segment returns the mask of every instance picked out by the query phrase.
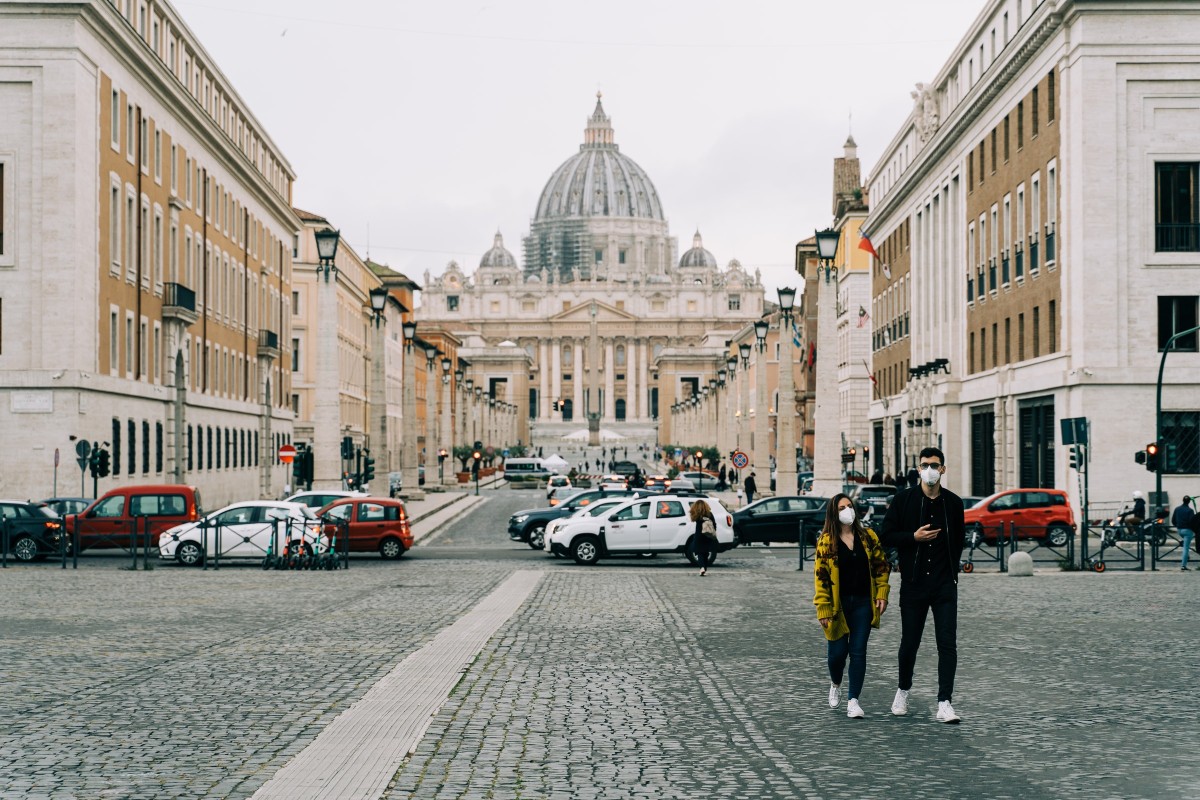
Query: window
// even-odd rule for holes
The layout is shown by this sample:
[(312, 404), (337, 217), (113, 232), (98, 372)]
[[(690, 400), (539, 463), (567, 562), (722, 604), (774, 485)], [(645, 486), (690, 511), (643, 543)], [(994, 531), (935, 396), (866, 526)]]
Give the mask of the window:
[(697, 311), (697, 301), (689, 299), (687, 302), (687, 310), (689, 313), (693, 313)]
[[(1170, 338), (1177, 333), (1196, 327), (1198, 323), (1198, 308), (1200, 308), (1200, 296), (1159, 296), (1158, 301), (1158, 352), (1164, 351)], [(1198, 333), (1190, 333), (1175, 340), (1172, 351), (1198, 352)]]
[(1200, 474), (1200, 411), (1162, 411), (1162, 432), (1165, 445), (1163, 462), (1164, 472), (1170, 474)]
[(665, 518), (675, 518), (685, 516), (685, 511), (681, 502), (673, 500), (667, 501), (658, 501), (656, 509), (656, 517), (660, 519)]
[(128, 159), (132, 162), (135, 154), (135, 118), (134, 107), (131, 102), (126, 104), (126, 154)]
[(111, 469), (113, 476), (118, 476), (121, 472), (121, 435), (122, 431), (121, 424), (119, 419), (113, 418), (112, 423), (111, 437), (112, 437)]
[(124, 365), (126, 374), (131, 376), (133, 368), (133, 342), (134, 338), (133, 329), (133, 319), (131, 314), (127, 314), (125, 322), (125, 344)]
[(291, 397), (292, 399), (292, 409), (294, 414), (298, 419), (301, 415), (300, 410), (300, 395), (293, 393)]
[(109, 357), (109, 372), (115, 374), (119, 368), (119, 326), (118, 311), (114, 309), (110, 311), (109, 340), (110, 338)]
[(1037, 137), (1039, 130), (1039, 88), (1035, 86), (1032, 91), (1031, 102), (1031, 137)]
[(1057, 351), (1057, 319), (1056, 315), (1057, 305), (1055, 300), (1050, 300), (1048, 306), (1048, 352), (1052, 353)]
[(161, 474), (163, 472), (164, 448), (164, 431), (162, 421), (155, 422), (155, 440), (156, 444), (155, 453), (155, 473)]
[[(975, 333), (972, 331), (969, 335), (968, 360), (968, 373), (975, 373)], [(895, 392), (889, 392), (890, 394)]]
[(739, 311), (741, 308), (741, 300), (740, 295), (728, 295), (728, 311)]
[(993, 323), (991, 333), (991, 356), (993, 368), (999, 365), (998, 358), (998, 323)]
[(148, 123), (148, 119), (141, 117), (140, 121), (139, 136), (140, 164), (143, 171), (148, 173), (150, 156)]
[(156, 212), (154, 220), (153, 243), (153, 251), (151, 259), (152, 277), (152, 283), (156, 286), (160, 288), (163, 280), (162, 259), (164, 246), (163, 233), (163, 219), (161, 213)]
[(459, 310), (459, 297), (456, 295), (450, 295), (446, 297), (447, 305), (447, 311), (451, 312), (455, 312)]
[(1193, 162), (1160, 162), (1155, 164), (1155, 187), (1156, 252), (1200, 252), (1200, 199), (1197, 187), (1200, 182), (1200, 164)]
[(170, 190), (172, 195), (176, 194), (178, 190), (178, 186), (177, 175), (178, 171), (177, 156), (177, 145), (172, 144), (170, 155)]
[(1055, 243), (1057, 186), (1056, 175), (1056, 164), (1052, 161), (1047, 170), (1046, 203), (1047, 207), (1044, 243), (1044, 259), (1046, 264), (1049, 268), (1056, 260), (1056, 252)]
[(1017, 110), (1017, 146), (1018, 150), (1023, 149), (1024, 139), (1024, 103), (1022, 101), (1018, 103)]
[(125, 257), (126, 275), (129, 280), (133, 280), (136, 276), (136, 249), (137, 245), (136, 232), (136, 221), (137, 217), (134, 197), (130, 194), (126, 196), (125, 211)]
[(119, 152), (120, 148), (120, 94), (118, 90), (114, 88), (111, 93), (110, 120), (110, 139), (112, 148)]
[(1011, 363), (1011, 317), (1005, 319), (1005, 334), (1004, 355), (1005, 363)]
[(980, 370), (987, 370), (987, 331), (985, 327), (980, 330)]
[[(125, 495), (115, 495), (106, 499), (97, 505), (94, 511), (94, 516), (102, 518), (118, 518), (122, 516), (124, 512), (125, 500)], [(114, 464), (114, 474), (118, 473)]]
[(627, 251), (624, 249), (619, 249), (619, 253), (618, 264), (626, 264), (626, 259)]
[[(119, 184), (110, 187), (109, 227), (110, 251), (110, 266), (113, 273), (119, 274), (121, 261), (121, 209), (120, 188)], [(2, 179), (3, 165), (0, 165), (0, 194), (2, 194), (3, 183)], [(0, 236), (2, 236), (2, 220), (0, 220)], [(0, 238), (0, 252), (3, 252), (2, 240)], [(0, 215), (2, 215), (2, 207), (0, 207)]]
[(137, 466), (136, 437), (137, 428), (136, 423), (132, 420), (127, 420), (127, 427), (128, 448), (127, 467), (127, 471), (130, 476), (135, 475)]
[(160, 325), (156, 321), (153, 332), (153, 375), (147, 376), (154, 382), (160, 382), (162, 374), (161, 363), (161, 350), (162, 333)]
[(184, 202), (190, 208), (193, 204), (193, 174), (191, 157), (185, 158), (184, 173), (185, 182), (184, 191)]
[(490, 308), (491, 312), (496, 314), (500, 313), (500, 300), (491, 300), (490, 303)]
[(1003, 124), (1004, 132), (1003, 151), (1005, 164), (1010, 160), (1010, 117), (1006, 116)]
[(295, 376), (299, 376), (301, 363), (300, 350), (301, 343), (299, 338), (292, 338), (292, 353), (291, 370)]
[(142, 320), (139, 325), (138, 351), (138, 357), (139, 367), (138, 378), (146, 377), (148, 372), (147, 363), (148, 356), (147, 347), (147, 324), (145, 320)]
[(161, 184), (162, 178), (162, 138), (161, 131), (156, 128), (154, 138), (154, 173), (156, 182)]
[(293, 316), (299, 316), (299, 309), (300, 305), (299, 300), (299, 291), (292, 291), (292, 308)]
[(594, 249), (594, 260), (596, 264), (601, 264), (603, 261), (603, 249)]
[(187, 426), (186, 432), (187, 444), (187, 469), (189, 473), (194, 470), (195, 466), (194, 431), (193, 426)]
[(1050, 122), (1054, 121), (1056, 113), (1055, 85), (1056, 77), (1054, 70), (1052, 70), (1048, 73), (1047, 80), (1047, 121)]
[(998, 159), (997, 156), (997, 130), (993, 127), (990, 137), (990, 146), (991, 150), (990, 154), (992, 167), (991, 170), (994, 175), (996, 171)]
[(1040, 307), (1034, 306), (1032, 313), (1032, 328), (1033, 350), (1033, 357), (1036, 358), (1041, 355), (1040, 342)]
[(1018, 347), (1017, 358), (1019, 362), (1025, 360), (1025, 317), (1024, 313), (1019, 313), (1018, 318), (1017, 335)]
[(1031, 183), (1030, 210), (1031, 219), (1030, 224), (1029, 267), (1031, 273), (1036, 274), (1039, 268), (1039, 261), (1038, 256), (1039, 250), (1038, 246), (1041, 221), (1041, 196), (1040, 175), (1036, 173), (1032, 176)]

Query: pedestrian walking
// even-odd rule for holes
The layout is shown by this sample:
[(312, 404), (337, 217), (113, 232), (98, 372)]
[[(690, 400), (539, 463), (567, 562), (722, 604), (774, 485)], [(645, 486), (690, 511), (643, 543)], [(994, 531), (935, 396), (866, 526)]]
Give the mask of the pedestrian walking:
[(718, 484), (717, 486), (718, 490), (723, 490), (726, 486), (726, 478), (727, 474), (726, 467), (722, 462), (718, 474)]
[(1171, 518), (1172, 523), (1180, 534), (1182, 542), (1182, 557), (1181, 570), (1185, 571), (1189, 569), (1188, 565), (1190, 549), (1195, 536), (1195, 512), (1190, 506), (1192, 497), (1184, 495), (1181, 503), (1174, 511)]
[(847, 717), (862, 719), (865, 715), (859, 701), (865, 677), (867, 646), (871, 628), (879, 628), (881, 617), (888, 605), (890, 564), (874, 531), (863, 525), (848, 494), (839, 493), (828, 503), (825, 522), (816, 542), (814, 575), (816, 612), (827, 642), (827, 661), (831, 682), (828, 698), (830, 707), (836, 709), (840, 703), (842, 677), (849, 659), (849, 677)]
[(754, 499), (754, 495), (757, 491), (757, 487), (755, 478), (756, 474), (753, 470), (744, 482), (744, 488), (746, 496), (747, 504), (753, 503)]
[(893, 715), (907, 715), (916, 658), (927, 617), (932, 610), (938, 658), (938, 710), (935, 718), (940, 722), (957, 723), (960, 719), (951, 705), (957, 661), (956, 637), (957, 619), (957, 576), (965, 540), (964, 507), (960, 497), (939, 485), (946, 468), (942, 450), (933, 447), (921, 449), (919, 460), (919, 487), (900, 490), (894, 496), (881, 525), (882, 546), (897, 549), (902, 580), (900, 593), (901, 639), (898, 656), (898, 688), (892, 707)]
[(872, 475), (869, 482), (874, 485), (882, 484), (883, 478), (882, 473), (877, 469)]
[(715, 556), (717, 537), (715, 519), (709, 505), (703, 500), (698, 500), (692, 504), (689, 513), (690, 519), (695, 523), (694, 550), (700, 569), (699, 575), (704, 577)]
[(917, 469), (910, 468), (907, 473), (906, 478), (908, 488), (916, 488), (921, 483), (921, 479)]

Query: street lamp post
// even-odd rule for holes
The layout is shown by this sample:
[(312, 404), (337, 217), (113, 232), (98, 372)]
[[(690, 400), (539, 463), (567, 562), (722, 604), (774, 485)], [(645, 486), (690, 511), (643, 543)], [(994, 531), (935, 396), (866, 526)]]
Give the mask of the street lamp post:
[(752, 450), (750, 443), (750, 373), (749, 369), (752, 346), (748, 343), (739, 343), (738, 352), (740, 359), (739, 385), (740, 397), (739, 403), (741, 416), (739, 420), (739, 449), (746, 450)]
[(841, 237), (840, 231), (830, 228), (816, 233), (820, 280), (816, 282), (818, 313), (815, 377), (816, 388), (815, 395), (816, 404), (813, 423), (815, 435), (813, 473), (813, 493), (819, 496), (832, 496), (842, 490), (840, 454), (842, 450), (839, 420), (835, 354), (837, 347), (836, 316), (837, 269), (834, 264)]
[(404, 379), (402, 395), (403, 401), (403, 438), (400, 463), (401, 469), (402, 496), (406, 499), (418, 500), (423, 498), (419, 483), (418, 452), (418, 429), (416, 417), (416, 399), (415, 392), (416, 370), (416, 356), (413, 345), (418, 324), (413, 319), (402, 323), (404, 343)]
[(371, 331), (372, 353), (369, 398), (369, 423), (370, 449), (385, 479), (390, 470), (389, 433), (386, 383), (387, 367), (385, 310), (389, 291), (381, 286), (371, 288), (369, 294), (374, 325)]
[(430, 346), (426, 348), (426, 414), (424, 430), (425, 435), (423, 450), (427, 485), (432, 483), (431, 459), (435, 451), (435, 440), (438, 434), (437, 415), (437, 392), (436, 375), (438, 348)]
[[(329, 278), (331, 273), (336, 275), (337, 269), (334, 263), (340, 238), (338, 231), (327, 228), (314, 232), (319, 261), (317, 295), (317, 334), (318, 344), (313, 413), (313, 463), (312, 489), (334, 490), (342, 488), (340, 449), (340, 383), (338, 349), (338, 317), (337, 280), (330, 287)], [(324, 274), (325, 286), (321, 288), (319, 277)]]
[[(716, 388), (718, 392), (716, 414), (718, 463), (726, 456), (730, 438), (730, 428), (726, 418), (729, 417), (729, 400), (725, 397), (728, 372), (727, 368), (721, 367), (717, 373)], [(722, 398), (725, 403), (724, 415), (722, 414), (721, 405)]]
[(755, 417), (753, 447), (753, 470), (757, 474), (759, 485), (763, 487), (769, 487), (770, 473), (770, 465), (769, 418), (767, 396), (767, 339), (769, 324), (767, 320), (761, 319), (754, 324), (757, 346), (757, 354), (755, 371), (756, 387)]
[(777, 494), (789, 495), (797, 493), (795, 417), (795, 396), (792, 349), (793, 345), (792, 321), (796, 289), (788, 287), (778, 289), (780, 312), (779, 398), (777, 412), (777, 473), (776, 488)]
[(448, 449), (453, 447), (451, 403), (451, 389), (450, 385), (452, 361), (449, 357), (443, 357), (441, 361), (442, 371), (441, 408), (439, 418), (440, 438), (439, 480), (443, 483), (447, 483), (441, 464), (445, 459)]

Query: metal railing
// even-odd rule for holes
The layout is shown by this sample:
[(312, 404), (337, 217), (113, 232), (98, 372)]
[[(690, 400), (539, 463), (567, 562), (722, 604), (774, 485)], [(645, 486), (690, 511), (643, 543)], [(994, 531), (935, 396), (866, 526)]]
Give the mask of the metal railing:
[(180, 283), (167, 282), (163, 286), (163, 305), (181, 308), (192, 312), (196, 312), (196, 298), (194, 290)]
[(1200, 252), (1200, 223), (1157, 223), (1155, 227), (1156, 252)]

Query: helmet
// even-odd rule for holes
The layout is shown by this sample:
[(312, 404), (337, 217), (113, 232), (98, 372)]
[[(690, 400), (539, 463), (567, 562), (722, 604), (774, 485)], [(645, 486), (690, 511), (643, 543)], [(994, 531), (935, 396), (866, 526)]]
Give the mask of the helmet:
[(1144, 497), (1143, 493), (1139, 490), (1134, 490), (1132, 494), (1133, 499), (1143, 499)]

